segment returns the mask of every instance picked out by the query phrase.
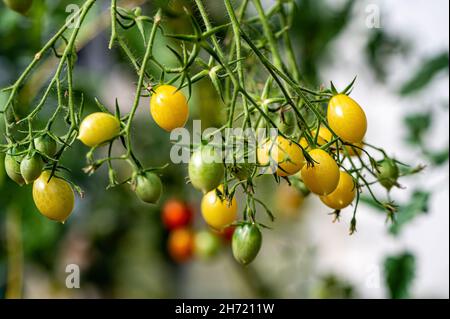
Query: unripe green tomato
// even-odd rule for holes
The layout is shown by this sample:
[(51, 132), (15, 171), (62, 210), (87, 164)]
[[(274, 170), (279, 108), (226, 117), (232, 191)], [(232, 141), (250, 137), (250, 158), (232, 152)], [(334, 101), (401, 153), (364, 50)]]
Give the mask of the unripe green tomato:
[(6, 154), (4, 162), (5, 170), (10, 179), (17, 183), (18, 185), (22, 186), (25, 182), (20, 172), (20, 166), (21, 156), (15, 156), (15, 150), (11, 150)]
[(380, 184), (388, 190), (397, 185), (397, 181), (399, 177), (399, 170), (398, 166), (395, 161), (389, 158), (385, 158), (379, 165), (378, 167), (378, 171), (377, 176), (380, 183)]
[(30, 184), (40, 176), (44, 165), (43, 161), (40, 155), (36, 153), (32, 155), (28, 155), (23, 158), (20, 165), (20, 171), (23, 178), (26, 184)]
[(155, 174), (151, 172), (147, 172), (143, 175), (138, 175), (135, 180), (135, 192), (139, 199), (140, 199), (144, 202), (152, 204), (156, 204), (161, 196), (162, 190), (162, 183), (159, 177)]
[(241, 264), (247, 265), (253, 261), (256, 257), (260, 250), (262, 243), (262, 235), (258, 227), (254, 224), (243, 224), (245, 225), (238, 226), (235, 230), (232, 239), (232, 249), (234, 258)]
[(27, 13), (31, 6), (32, 6), (33, 0), (3, 0), (6, 5), (11, 9), (19, 13), (23, 14)]
[(34, 139), (34, 143), (36, 150), (49, 157), (53, 157), (56, 154), (57, 150), (57, 144), (55, 140), (51, 137), (46, 134), (44, 135)]
[(202, 259), (208, 259), (214, 257), (219, 251), (221, 246), (221, 242), (218, 236), (207, 230), (199, 231), (195, 236), (194, 241), (194, 251), (197, 256)]
[(190, 159), (188, 167), (189, 177), (192, 184), (195, 188), (206, 193), (218, 187), (222, 182), (225, 173), (222, 161), (216, 149), (212, 146), (206, 145), (195, 150)]

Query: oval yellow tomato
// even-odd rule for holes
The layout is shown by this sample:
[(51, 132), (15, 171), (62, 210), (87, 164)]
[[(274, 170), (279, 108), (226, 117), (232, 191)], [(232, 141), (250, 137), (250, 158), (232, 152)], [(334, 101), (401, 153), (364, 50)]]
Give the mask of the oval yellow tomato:
[[(216, 230), (220, 230), (226, 226), (232, 223), (236, 220), (238, 207), (237, 206), (237, 202), (234, 197), (231, 201), (226, 199), (221, 200), (221, 198), (217, 195), (216, 190), (213, 190), (204, 195), (201, 203), (201, 207), (202, 215), (207, 224)], [(223, 190), (222, 186), (219, 186), (219, 190)]]
[(276, 174), (283, 177), (292, 175), (301, 170), (305, 163), (303, 152), (300, 146), (288, 140), (281, 136), (278, 136), (275, 142), (268, 140), (259, 147), (257, 151), (258, 162), (262, 165), (270, 165), (271, 172), (273, 172), (272, 165), (276, 166)]
[(114, 116), (110, 114), (101, 112), (97, 112), (89, 115), (82, 121), (79, 132), (78, 139), (82, 141), (86, 146), (92, 147), (97, 146), (107, 141), (111, 140), (115, 137), (120, 133), (120, 123), (118, 119)]
[(320, 198), (323, 203), (329, 207), (336, 210), (340, 210), (348, 206), (352, 203), (356, 196), (356, 186), (352, 176), (345, 171), (341, 171), (340, 174), (339, 183), (336, 189), (330, 194), (325, 196), (321, 196)]
[(68, 182), (58, 177), (54, 176), (49, 180), (51, 172), (49, 171), (43, 171), (39, 178), (34, 181), (32, 193), (34, 202), (41, 214), (52, 220), (63, 222), (66, 220), (71, 213), (74, 207), (74, 203), (75, 199), (73, 190)]
[(367, 131), (367, 120), (365, 112), (358, 103), (348, 96), (343, 94), (339, 94), (331, 98), (328, 107), (327, 116), (328, 124), (333, 131), (345, 141), (353, 143), (358, 143), (362, 141)]
[(154, 93), (151, 98), (150, 103), (150, 111), (153, 118), (160, 127), (169, 132), (176, 128), (184, 127), (187, 121), (189, 114), (189, 110), (187, 100), (183, 93), (181, 91), (177, 91), (176, 87), (169, 85), (161, 85), (156, 88)]
[(305, 165), (301, 171), (301, 177), (305, 185), (311, 192), (321, 196), (330, 194), (335, 190), (338, 185), (340, 176), (338, 165), (332, 157), (326, 152), (320, 149), (314, 149), (309, 152), (309, 154), (314, 161), (314, 165)]

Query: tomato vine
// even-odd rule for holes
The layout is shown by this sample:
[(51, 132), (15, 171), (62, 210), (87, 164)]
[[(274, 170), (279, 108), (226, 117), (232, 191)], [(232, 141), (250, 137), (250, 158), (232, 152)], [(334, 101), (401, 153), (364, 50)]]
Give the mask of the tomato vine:
[[(330, 87), (311, 88), (303, 81), (289, 32), (294, 16), (294, 1), (277, 0), (271, 8), (264, 8), (260, 0), (242, 0), (236, 9), (230, 0), (223, 0), (228, 19), (224, 24), (213, 25), (202, 0), (192, 0), (193, 9), (184, 11), (191, 24), (191, 33), (168, 33), (165, 27), (165, 18), (161, 8), (152, 16), (143, 15), (141, 8), (124, 8), (115, 0), (110, 0), (111, 30), (109, 49), (118, 48), (128, 59), (137, 75), (135, 95), (130, 110), (126, 115), (116, 99), (115, 114), (111, 114), (101, 101), (96, 100), (99, 110), (117, 123), (117, 131), (113, 129), (106, 139), (91, 143), (80, 138), (83, 129), (84, 96), (79, 97), (79, 105), (75, 101), (73, 72), (76, 65), (77, 50), (76, 42), (87, 15), (97, 1), (86, 0), (76, 15), (66, 22), (42, 48), (14, 84), (2, 90), (10, 95), (1, 110), (5, 123), (5, 143), (0, 145), (0, 150), (8, 154), (7, 173), (18, 178), (17, 166), (25, 157), (29, 158), (38, 153), (45, 163), (44, 172), (51, 170), (50, 180), (57, 173), (59, 179), (64, 166), (60, 163), (62, 154), (79, 138), (88, 146), (86, 173), (93, 174), (100, 166), (107, 165), (110, 188), (129, 183), (143, 201), (156, 204), (161, 192), (158, 174), (164, 167), (144, 167), (133, 149), (132, 126), (142, 98), (153, 97), (162, 86), (179, 94), (185, 88), (191, 96), (197, 82), (208, 78), (227, 108), (227, 121), (216, 133), (226, 132), (227, 128), (257, 129), (262, 128), (278, 129), (280, 140), (265, 145), (264, 155), (270, 160), (273, 147), (280, 148), (281, 157), (275, 159), (278, 169), (273, 172), (276, 183), (284, 179), (293, 187), (305, 187), (321, 196), (324, 203), (331, 207), (337, 219), (342, 208), (354, 203), (353, 215), (350, 226), (350, 234), (356, 231), (356, 215), (361, 191), (366, 191), (380, 207), (385, 209), (389, 218), (395, 220), (396, 205), (389, 199), (380, 198), (372, 188), (379, 182), (389, 191), (394, 186), (398, 186), (398, 165), (406, 165), (388, 156), (383, 149), (363, 141), (367, 126), (364, 110), (349, 96), (356, 78), (340, 93), (331, 82)], [(259, 249), (261, 243), (259, 227), (269, 227), (258, 222), (257, 207), (261, 207), (273, 221), (274, 215), (263, 201), (255, 196), (256, 180), (261, 176), (258, 169), (268, 165), (260, 161), (250, 164), (248, 152), (243, 163), (220, 163), (221, 168), (189, 167), (192, 184), (206, 193), (202, 206), (206, 207), (204, 212), (213, 227), (224, 227), (233, 224), (242, 229), (250, 229), (257, 240), (256, 244), (245, 243), (243, 238), (236, 239), (242, 247), (250, 247), (246, 257), (238, 257), (245, 263), (251, 262)], [(19, 119), (15, 111), (19, 91), (45, 55), (53, 53), (59, 61), (54, 74), (37, 103), (27, 116)], [(169, 40), (168, 50), (177, 60), (177, 66), (166, 66), (153, 52), (158, 35)], [(41, 112), (53, 90), (57, 90), (57, 105), (43, 129), (36, 128), (33, 121)], [(143, 56), (136, 56), (126, 42), (127, 31), (136, 28), (142, 36)], [(131, 176), (120, 182), (116, 176), (114, 161), (126, 161), (134, 171)], [(239, 189), (245, 196), (242, 221), (236, 221), (235, 213), (237, 209), (234, 197)], [(56, 134), (52, 124), (63, 119), (68, 127), (64, 134)], [(49, 144), (57, 144), (58, 151), (47, 151), (36, 143), (45, 138)], [(174, 121), (175, 125), (161, 125), (156, 119), (152, 105), (152, 114), (158, 124), (169, 131), (184, 124), (186, 120)], [(124, 149), (123, 155), (112, 156), (114, 143), (120, 143)], [(98, 148), (107, 146), (107, 156), (95, 159)], [(232, 149), (233, 139), (225, 137), (224, 149)], [(219, 180), (205, 181), (193, 174), (204, 174)], [(214, 208), (228, 215), (218, 220)], [(158, 69), (159, 78), (149, 72), (150, 67)], [(64, 43), (62, 53), (58, 53), (56, 48), (59, 43)], [(408, 170), (409, 174), (418, 173), (423, 167)], [(345, 176), (346, 182), (338, 185), (339, 176)], [(202, 138), (204, 144), (210, 143), (207, 136)], [(72, 183), (73, 187), (82, 195), (81, 189)], [(333, 105), (339, 108), (338, 112), (332, 112)], [(339, 118), (341, 111), (349, 115)], [(71, 27), (76, 20), (80, 27)], [(245, 136), (240, 136), (245, 143), (249, 142)], [(40, 174), (30, 174), (31, 180)], [(208, 198), (213, 198), (215, 202), (209, 203)], [(331, 176), (337, 177), (330, 183)]]

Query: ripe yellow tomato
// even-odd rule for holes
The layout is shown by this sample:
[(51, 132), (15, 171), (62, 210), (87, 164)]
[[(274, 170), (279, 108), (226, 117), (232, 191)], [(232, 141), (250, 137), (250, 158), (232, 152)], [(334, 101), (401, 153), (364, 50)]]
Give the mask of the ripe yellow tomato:
[(187, 121), (189, 114), (189, 110), (187, 100), (183, 93), (181, 91), (177, 91), (176, 87), (169, 85), (162, 85), (156, 88), (155, 92), (152, 96), (150, 102), (150, 111), (153, 118), (160, 127), (169, 132), (176, 128), (184, 127)]
[(320, 149), (315, 149), (308, 152), (314, 161), (314, 165), (305, 165), (301, 171), (301, 177), (307, 187), (311, 192), (321, 196), (330, 194), (335, 190), (338, 185), (340, 176), (338, 165), (332, 157), (326, 152)]
[(356, 186), (354, 182), (353, 177), (345, 171), (341, 171), (340, 174), (339, 183), (336, 189), (330, 194), (325, 196), (321, 196), (320, 198), (323, 203), (329, 207), (336, 210), (340, 210), (348, 206), (352, 203), (356, 196)]
[(101, 144), (112, 139), (117, 136), (120, 132), (120, 123), (118, 119), (114, 116), (110, 114), (101, 112), (97, 112), (89, 115), (82, 121), (79, 132), (78, 139), (82, 141), (86, 146), (93, 147)]
[[(237, 206), (237, 202), (234, 197), (231, 201), (226, 199), (221, 200), (221, 198), (216, 194), (216, 190), (213, 190), (204, 195), (201, 203), (201, 207), (202, 215), (207, 224), (216, 230), (220, 230), (226, 226), (232, 223), (236, 220), (238, 207)], [(222, 191), (222, 186), (219, 186), (219, 190)]]
[[(333, 135), (329, 129), (323, 126), (322, 125), (319, 129), (319, 133), (317, 134), (317, 130), (313, 130), (311, 133), (312, 138), (315, 139), (317, 135), (317, 146), (321, 146), (325, 145), (330, 142), (333, 141)], [(302, 137), (300, 141), (300, 145), (305, 149), (311, 148), (306, 138)]]
[(273, 164), (277, 166), (276, 174), (279, 176), (289, 176), (298, 172), (304, 166), (305, 162), (304, 156), (301, 147), (291, 141), (288, 140), (281, 136), (278, 136), (275, 142), (268, 140), (261, 145), (257, 150), (258, 162), (262, 165), (270, 165), (270, 170)]
[(35, 204), (41, 214), (52, 220), (63, 222), (66, 220), (71, 213), (74, 207), (74, 193), (69, 183), (62, 179), (54, 176), (49, 180), (51, 172), (49, 171), (43, 171), (39, 178), (34, 181), (32, 193)]
[(193, 252), (194, 238), (194, 234), (190, 229), (186, 228), (181, 228), (173, 230), (169, 235), (168, 242), (168, 250), (170, 255), (175, 261), (180, 263), (184, 262), (191, 258)]
[(345, 141), (353, 143), (358, 143), (362, 141), (367, 131), (367, 120), (365, 112), (358, 103), (348, 96), (343, 94), (339, 94), (331, 98), (328, 106), (327, 117), (330, 128)]

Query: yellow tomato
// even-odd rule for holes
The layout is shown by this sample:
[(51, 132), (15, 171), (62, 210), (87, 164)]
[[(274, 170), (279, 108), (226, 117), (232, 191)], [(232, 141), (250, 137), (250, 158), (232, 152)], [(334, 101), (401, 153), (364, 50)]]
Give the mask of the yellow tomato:
[[(311, 133), (312, 138), (315, 139), (317, 135), (317, 146), (321, 146), (325, 145), (330, 142), (333, 141), (333, 135), (329, 129), (325, 127), (321, 126), (319, 129), (319, 133), (317, 134), (317, 130), (313, 130)], [(300, 141), (300, 145), (305, 149), (308, 149), (310, 146), (306, 138), (302, 137)]]
[(334, 159), (326, 152), (320, 149), (314, 149), (309, 152), (309, 154), (314, 161), (314, 165), (305, 165), (301, 172), (301, 177), (309, 190), (314, 193), (321, 196), (330, 194), (335, 190), (338, 185), (340, 175), (338, 166)]
[(340, 94), (331, 98), (328, 106), (327, 117), (330, 128), (345, 141), (353, 143), (358, 143), (362, 141), (367, 131), (367, 119), (364, 110), (360, 107), (358, 103), (346, 95)]
[(176, 128), (184, 127), (189, 115), (189, 110), (187, 100), (181, 91), (177, 91), (176, 87), (168, 85), (162, 85), (156, 88), (155, 92), (152, 96), (150, 102), (150, 111), (153, 118), (160, 127), (169, 132)]
[(62, 179), (54, 176), (49, 180), (51, 172), (49, 171), (44, 171), (37, 180), (34, 181), (32, 193), (35, 204), (41, 214), (52, 220), (63, 222), (66, 220), (71, 213), (74, 207), (74, 193), (69, 183)]
[(97, 146), (116, 137), (120, 132), (120, 123), (118, 119), (114, 116), (110, 114), (101, 112), (97, 112), (89, 115), (82, 121), (79, 132), (78, 139), (82, 141), (86, 146), (92, 147)]
[(262, 165), (276, 165), (277, 169), (275, 173), (279, 176), (289, 176), (298, 172), (304, 166), (305, 162), (304, 156), (301, 147), (281, 136), (278, 136), (276, 142), (268, 140), (259, 147), (257, 152), (258, 162)]
[(323, 203), (329, 207), (336, 210), (340, 210), (348, 206), (352, 203), (356, 196), (356, 186), (354, 182), (353, 177), (345, 171), (341, 171), (340, 174), (339, 183), (336, 189), (330, 194), (325, 196), (321, 196), (320, 198)]
[[(216, 194), (216, 190), (213, 190), (204, 195), (201, 203), (201, 207), (202, 215), (207, 224), (213, 228), (219, 230), (232, 223), (236, 220), (237, 216), (237, 203), (234, 197), (231, 201), (226, 199), (221, 200), (221, 198)], [(219, 186), (219, 190), (223, 190), (222, 186)]]

